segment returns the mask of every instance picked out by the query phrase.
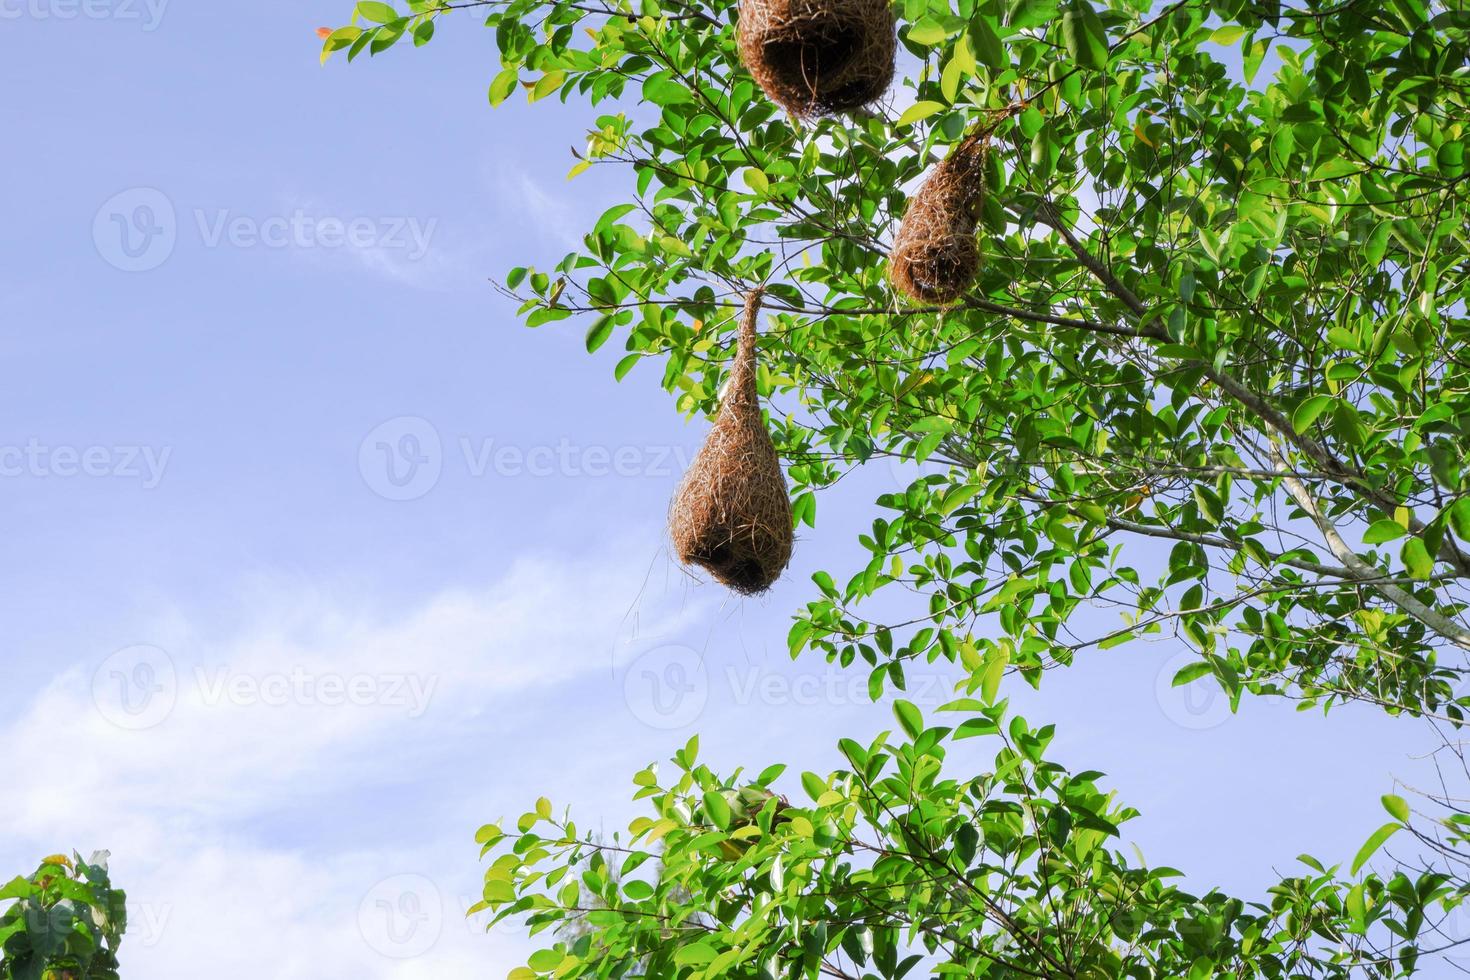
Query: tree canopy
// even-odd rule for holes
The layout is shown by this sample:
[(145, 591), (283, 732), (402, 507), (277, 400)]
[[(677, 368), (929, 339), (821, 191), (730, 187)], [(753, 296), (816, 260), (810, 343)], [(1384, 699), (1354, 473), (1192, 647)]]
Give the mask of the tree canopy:
[[(544, 801), (512, 827), (487, 826), (485, 907), (543, 928), (583, 913), (594, 928), (535, 955), (519, 976), (902, 977), (911, 970), (987, 978), (1403, 976), (1454, 948), (1441, 923), (1470, 891), (1458, 789), (1416, 803), (1385, 797), (1388, 819), (1348, 870), (1308, 862), (1258, 901), (1186, 893), (1114, 845), (1132, 810), (1099, 787), (1100, 773), (1067, 773), (1045, 757), (1052, 731), (1009, 713), (1004, 690), (1141, 636), (1166, 636), (1197, 654), (1176, 681), (1213, 678), (1233, 700), (1272, 695), (1323, 708), (1353, 700), (1439, 726), (1452, 760), (1467, 706), (1470, 400), (1466, 140), (1470, 12), (1460, 0), (1183, 0), (1165, 5), (1127, 0), (900, 0), (899, 74), (887, 100), (867, 110), (806, 121), (790, 118), (764, 97), (737, 57), (737, 4), (726, 0), (415, 0), (357, 4), (352, 24), (329, 33), (322, 56), (379, 52), (479, 11), (501, 54), (488, 98), (585, 100), (602, 111), (574, 168), (625, 167), (629, 192), (555, 268), (511, 270), (505, 285), (531, 326), (578, 318), (590, 352), (620, 342), (619, 379), (650, 359), (683, 414), (714, 413), (746, 291), (766, 291), (759, 384), (794, 493), (794, 518), (815, 528), (820, 493), (852, 468), (890, 457), (921, 465), (906, 488), (878, 498), (864, 566), (821, 573), (790, 631), (790, 652), (867, 672), (871, 693), (894, 697), (897, 728), (871, 745), (844, 741), (845, 771), (800, 776), (807, 800), (759, 795), (780, 773), (716, 775), (686, 745), (669, 777), (647, 769), (633, 780), (650, 813), (614, 842), (586, 836)], [(885, 270), (896, 227), (923, 173), (976, 133), (987, 142), (978, 280), (954, 305), (918, 305), (896, 296)], [(944, 658), (965, 676), (941, 724), (903, 700), (904, 665)], [(1363, 865), (1397, 831), (1417, 835), (1424, 865), (1372, 874)], [(946, 772), (947, 747), (970, 736), (996, 743), (994, 769), (978, 775)], [(869, 612), (877, 595), (901, 595), (912, 613), (892, 622)]]

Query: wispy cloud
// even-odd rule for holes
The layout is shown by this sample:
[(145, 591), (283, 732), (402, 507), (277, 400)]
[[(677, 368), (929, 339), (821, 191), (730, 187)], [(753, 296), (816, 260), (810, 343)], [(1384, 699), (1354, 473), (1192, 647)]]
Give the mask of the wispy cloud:
[[(515, 750), (528, 718), (551, 739), (568, 704), (558, 705), (556, 690), (608, 676), (645, 570), (630, 548), (611, 547), (601, 554), (518, 561), (485, 589), (444, 592), (396, 615), (365, 610), (360, 596), (331, 600), (285, 587), (230, 636), (213, 636), (176, 612), (159, 616), (151, 645), (126, 648), (104, 662), (61, 672), (1, 733), (0, 777), (11, 801), (0, 857), (10, 871), (69, 844), (110, 847), (119, 883), (129, 890), (132, 923), (123, 953), (129, 973), (161, 979), (197, 976), (200, 962), (218, 977), (331, 980), (476, 976), (517, 966), (527, 952), (512, 933), (485, 938), (463, 915), (477, 888), (470, 837), (475, 821), (460, 809), (485, 805), (485, 793), (524, 804), (540, 790), (521, 781)], [(389, 821), (430, 822), (448, 812), (453, 829), (448, 836), (435, 827), (382, 840)], [(642, 610), (649, 631), (676, 629), (695, 610)], [(403, 786), (434, 786), (407, 799)]]
[(564, 180), (560, 190), (548, 188), (543, 181), (520, 166), (499, 161), (491, 185), (495, 190), (498, 207), (524, 219), (524, 223), (518, 225), (547, 243), (555, 244), (559, 249), (578, 249), (586, 229), (586, 207), (581, 205), (566, 191)]
[[(468, 241), (451, 217), (423, 207), (365, 213), (315, 198), (294, 197), (281, 200), (280, 210), (284, 220), (259, 222), (262, 232), (275, 232), (269, 242), (289, 249), (294, 258), (317, 267), (352, 267), (389, 282), (417, 289), (439, 290), (483, 279), (493, 251), (489, 241)], [(214, 227), (228, 229), (231, 216), (224, 212), (213, 217)], [(201, 234), (209, 237), (207, 215), (201, 218)]]

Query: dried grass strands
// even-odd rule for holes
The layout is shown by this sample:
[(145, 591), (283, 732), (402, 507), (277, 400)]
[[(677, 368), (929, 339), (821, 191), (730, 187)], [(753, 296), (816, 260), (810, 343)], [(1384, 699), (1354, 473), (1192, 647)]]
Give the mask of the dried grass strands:
[(846, 112), (866, 106), (881, 97), (893, 81), (897, 26), (888, 0), (742, 0), (739, 13), (738, 36), (741, 59), (767, 96), (797, 118)]
[(739, 328), (738, 347), (726, 394), (706, 441), (685, 475), (671, 503), (670, 530), (675, 551), (682, 562), (704, 568), (717, 580), (740, 594), (751, 595), (767, 591), (789, 563), (793, 544), (792, 512), (787, 486), (777, 453), (763, 421), (756, 383), (757, 320), (760, 307), (760, 290), (748, 294)]

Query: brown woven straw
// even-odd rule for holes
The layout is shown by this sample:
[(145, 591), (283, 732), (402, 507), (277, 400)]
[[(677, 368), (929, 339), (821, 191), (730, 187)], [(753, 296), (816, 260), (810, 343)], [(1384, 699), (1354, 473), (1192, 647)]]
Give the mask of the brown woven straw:
[(887, 90), (893, 78), (897, 28), (888, 0), (742, 0), (739, 13), (739, 46), (741, 59), (768, 97), (795, 116), (808, 117), (854, 110), (875, 101)]
[(689, 468), (672, 500), (669, 528), (676, 553), (684, 563), (704, 568), (717, 580), (742, 595), (763, 593), (776, 581), (790, 560), (793, 543), (792, 508), (781, 464), (763, 420), (756, 385), (757, 318), (760, 306), (760, 291), (748, 294), (739, 328), (738, 349), (725, 396), (707, 440)]
[(985, 185), (986, 143), (974, 135), (958, 145), (945, 160), (936, 165), (915, 196), (910, 201), (895, 238), (889, 262), (889, 276), (895, 287), (915, 302), (948, 303), (958, 299), (970, 286), (979, 271), (981, 258), (975, 232), (984, 202)]

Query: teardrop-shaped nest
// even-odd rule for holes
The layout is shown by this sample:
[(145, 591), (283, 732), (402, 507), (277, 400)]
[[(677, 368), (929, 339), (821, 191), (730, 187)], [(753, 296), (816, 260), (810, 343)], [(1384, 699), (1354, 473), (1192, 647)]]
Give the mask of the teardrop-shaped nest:
[(979, 272), (981, 257), (975, 232), (984, 204), (987, 145), (983, 139), (972, 136), (958, 145), (945, 160), (936, 165), (908, 205), (896, 236), (889, 262), (889, 278), (897, 289), (915, 302), (944, 304), (957, 300), (971, 285)]
[(738, 350), (725, 397), (706, 441), (683, 478), (670, 507), (670, 531), (675, 551), (682, 562), (705, 569), (718, 581), (740, 594), (753, 595), (767, 591), (785, 569), (793, 551), (792, 507), (780, 461), (763, 420), (756, 385), (756, 323), (761, 298), (758, 291), (748, 295), (739, 331)]
[(849, 111), (871, 104), (889, 89), (895, 70), (896, 22), (888, 0), (742, 0), (739, 11), (738, 39), (741, 59), (768, 97), (796, 117), (808, 117)]

